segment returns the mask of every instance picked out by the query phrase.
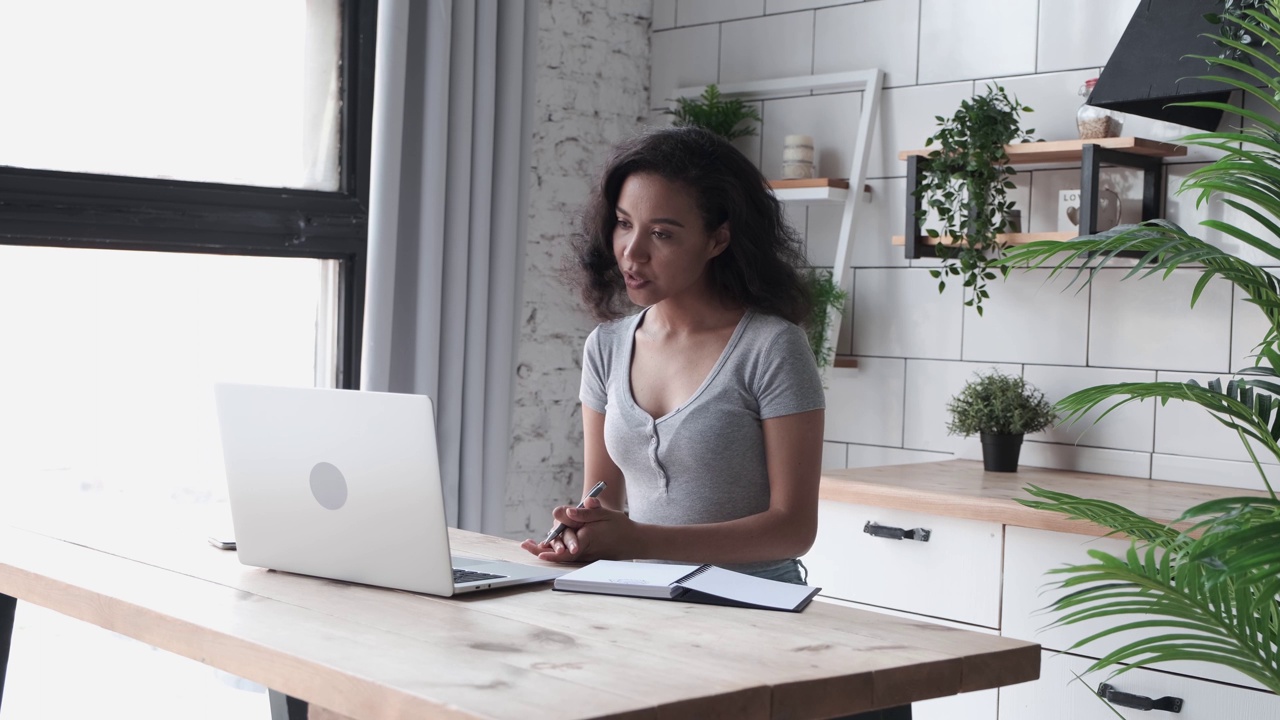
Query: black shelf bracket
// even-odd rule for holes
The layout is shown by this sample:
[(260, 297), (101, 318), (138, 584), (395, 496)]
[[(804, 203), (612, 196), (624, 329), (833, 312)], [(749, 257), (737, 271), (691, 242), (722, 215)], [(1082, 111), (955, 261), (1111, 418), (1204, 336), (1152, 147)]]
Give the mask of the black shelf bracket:
[(1155, 219), (1161, 216), (1163, 208), (1163, 162), (1161, 158), (1141, 155), (1104, 148), (1096, 144), (1089, 143), (1082, 146), (1080, 228), (1080, 235), (1090, 235), (1098, 233), (1098, 193), (1100, 189), (1100, 171), (1103, 164), (1134, 168), (1143, 170), (1143, 190), (1142, 221)]
[(922, 208), (922, 200), (917, 195), (921, 170), (922, 156), (912, 155), (907, 158), (906, 183), (906, 199), (905, 238), (904, 242), (906, 259), (914, 259), (925, 257), (936, 257), (936, 250), (923, 242), (919, 213)]

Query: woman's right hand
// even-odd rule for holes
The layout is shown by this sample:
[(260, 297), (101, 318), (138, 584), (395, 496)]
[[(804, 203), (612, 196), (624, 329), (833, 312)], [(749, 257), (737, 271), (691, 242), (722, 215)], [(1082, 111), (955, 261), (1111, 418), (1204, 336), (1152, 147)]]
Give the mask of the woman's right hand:
[(635, 525), (625, 513), (604, 508), (598, 498), (587, 498), (582, 508), (570, 506), (559, 506), (553, 512), (553, 521), (565, 523), (566, 528), (559, 537), (546, 544), (530, 539), (524, 541), (520, 546), (543, 560), (554, 562), (582, 562), (605, 558), (621, 559), (629, 554), (627, 548), (634, 543), (633, 538)]
[[(553, 526), (558, 523), (563, 523), (566, 527), (558, 536), (549, 542), (527, 539), (521, 544), (522, 548), (544, 560), (555, 562), (576, 562), (580, 549), (577, 531), (585, 523), (568, 517), (568, 510), (576, 509), (572, 506), (558, 506), (553, 511)], [(600, 502), (594, 498), (587, 498), (585, 502), (587, 507), (598, 506)]]

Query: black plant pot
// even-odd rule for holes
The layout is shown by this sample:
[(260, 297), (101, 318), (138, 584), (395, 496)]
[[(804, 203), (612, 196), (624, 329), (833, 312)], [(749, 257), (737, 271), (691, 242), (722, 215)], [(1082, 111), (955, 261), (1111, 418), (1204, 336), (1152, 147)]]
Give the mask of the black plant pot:
[(1008, 435), (989, 434), (984, 432), (981, 436), (981, 440), (983, 452), (984, 470), (994, 472), (1017, 472), (1020, 452), (1024, 436), (1022, 434)]

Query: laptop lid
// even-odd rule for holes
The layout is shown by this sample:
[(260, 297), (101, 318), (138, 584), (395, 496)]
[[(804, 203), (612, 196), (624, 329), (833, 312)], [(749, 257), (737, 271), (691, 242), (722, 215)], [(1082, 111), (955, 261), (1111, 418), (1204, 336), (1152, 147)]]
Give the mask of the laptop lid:
[[(422, 395), (219, 383), (215, 387), (235, 541), (243, 564), (317, 576), (445, 596), (466, 588), (455, 588), (438, 460), (433, 407), (430, 398)], [(468, 584), (476, 589), (549, 579), (564, 573), (553, 568), (481, 561), (469, 567), (500, 578)]]

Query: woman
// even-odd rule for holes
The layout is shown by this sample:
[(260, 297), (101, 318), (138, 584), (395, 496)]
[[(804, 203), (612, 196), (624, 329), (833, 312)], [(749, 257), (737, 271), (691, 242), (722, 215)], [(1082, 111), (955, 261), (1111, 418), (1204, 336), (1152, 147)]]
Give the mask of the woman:
[(805, 263), (799, 243), (759, 170), (728, 142), (704, 130), (686, 127), (653, 131), (622, 144), (615, 151), (590, 202), (575, 243), (577, 283), (584, 299), (601, 323), (590, 335), (585, 346), (581, 390), (586, 488), (605, 480), (608, 489), (581, 508), (557, 507), (552, 517), (569, 528), (549, 544), (527, 539), (522, 546), (544, 560), (643, 559), (712, 564), (773, 579), (802, 583), (798, 557), (808, 550), (815, 537), (825, 398), (815, 361), (800, 324), (809, 318), (812, 300), (798, 268)]

